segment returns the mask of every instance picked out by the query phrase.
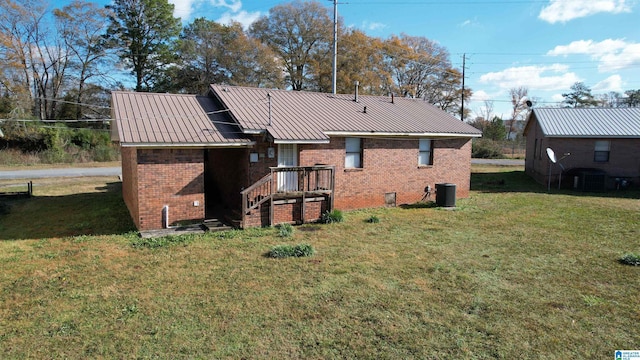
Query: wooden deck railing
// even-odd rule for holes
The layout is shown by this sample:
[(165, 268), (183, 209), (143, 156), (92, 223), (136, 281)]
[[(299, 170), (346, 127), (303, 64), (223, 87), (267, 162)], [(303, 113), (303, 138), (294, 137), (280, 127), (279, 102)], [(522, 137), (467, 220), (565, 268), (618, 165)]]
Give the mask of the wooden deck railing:
[(332, 194), (334, 189), (334, 179), (335, 167), (331, 166), (309, 166), (307, 167), (274, 167), (270, 168), (270, 173), (246, 189), (241, 192), (242, 198), (242, 208), (243, 216), (256, 209), (262, 204), (267, 201), (273, 200), (274, 196), (281, 197), (285, 197), (306, 196), (316, 194)]
[(258, 208), (261, 204), (271, 199), (272, 192), (272, 174), (270, 173), (246, 189), (241, 191), (242, 203), (242, 215), (245, 215), (254, 209)]

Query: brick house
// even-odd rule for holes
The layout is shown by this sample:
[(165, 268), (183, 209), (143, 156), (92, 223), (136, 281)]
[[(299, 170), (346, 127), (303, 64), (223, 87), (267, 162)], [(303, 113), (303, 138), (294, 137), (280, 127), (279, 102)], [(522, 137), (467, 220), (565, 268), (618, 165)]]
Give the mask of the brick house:
[[(525, 173), (541, 183), (552, 183), (558, 187), (562, 181), (562, 186), (591, 191), (602, 191), (619, 187), (623, 181), (627, 184), (640, 184), (640, 108), (535, 108), (530, 114), (524, 132), (526, 143)], [(558, 160), (555, 164), (551, 162), (546, 151), (550, 147)]]
[(343, 95), (212, 85), (207, 96), (143, 93), (117, 91), (112, 93), (112, 139), (120, 144), (122, 152), (123, 198), (139, 231), (157, 229), (185, 222), (224, 217), (236, 218), (239, 227), (263, 226), (285, 222), (302, 223), (319, 219), (323, 212), (336, 208), (344, 210), (420, 202), (426, 187), (445, 182), (456, 184), (456, 197), (468, 197), (470, 176), (471, 139), (481, 135), (478, 130), (422, 100), (374, 96)]

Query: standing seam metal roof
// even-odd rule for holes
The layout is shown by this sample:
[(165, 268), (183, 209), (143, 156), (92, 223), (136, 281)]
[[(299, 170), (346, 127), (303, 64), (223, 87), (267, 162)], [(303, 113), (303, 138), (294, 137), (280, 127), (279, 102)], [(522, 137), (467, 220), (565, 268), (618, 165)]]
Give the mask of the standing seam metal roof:
[(159, 145), (189, 146), (248, 145), (253, 141), (242, 133), (238, 126), (230, 121), (226, 112), (211, 97), (205, 96), (174, 94), (140, 93), (136, 92), (114, 91), (112, 97), (113, 136), (124, 145)]
[(535, 108), (532, 114), (537, 120), (544, 134), (549, 137), (607, 137), (630, 138), (640, 138), (640, 108)]
[[(374, 135), (456, 136), (477, 137), (481, 135), (480, 131), (421, 99), (395, 98), (393, 104), (390, 97), (359, 95), (358, 102), (354, 102), (354, 95), (334, 95), (321, 93), (216, 85), (211, 85), (211, 89), (217, 98), (231, 111), (243, 130), (250, 132), (266, 130), (277, 141), (328, 141), (328, 133), (367, 133)], [(271, 125), (269, 125), (269, 95), (271, 106)]]

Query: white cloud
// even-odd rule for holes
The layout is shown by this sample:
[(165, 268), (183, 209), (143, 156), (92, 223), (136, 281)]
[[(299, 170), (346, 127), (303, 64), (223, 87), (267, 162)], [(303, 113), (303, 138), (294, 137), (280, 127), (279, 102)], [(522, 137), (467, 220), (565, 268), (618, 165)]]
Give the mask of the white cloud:
[(574, 54), (588, 55), (593, 59), (599, 62), (598, 69), (602, 72), (614, 71), (640, 65), (640, 43), (629, 43), (622, 39), (607, 39), (596, 43), (592, 40), (581, 40), (575, 41), (567, 45), (560, 45), (547, 52), (547, 55), (554, 56), (566, 56)]
[(613, 75), (591, 87), (594, 92), (602, 92), (607, 93), (612, 91), (615, 92), (619, 92), (619, 93), (623, 92), (622, 85), (622, 79), (620, 75)]
[(568, 71), (568, 65), (554, 64), (547, 66), (525, 66), (509, 68), (499, 72), (493, 72), (482, 75), (480, 78), (481, 83), (493, 84), (503, 89), (509, 89), (522, 86), (526, 87), (530, 90), (537, 90), (550, 91), (568, 88), (576, 82), (581, 80), (575, 73)]
[(482, 101), (489, 100), (493, 99), (493, 96), (483, 90), (477, 90), (479, 91), (474, 91), (472, 95), (471, 101)]
[(476, 18), (473, 19), (468, 19), (458, 24), (458, 27), (462, 28), (469, 27), (479, 27), (480, 25), (480, 24)]
[(362, 24), (361, 28), (371, 31), (381, 30), (387, 27), (387, 25), (382, 23), (364, 21)]
[(603, 12), (615, 14), (625, 12), (631, 12), (631, 7), (630, 2), (625, 0), (586, 0), (582, 1), (576, 0), (550, 0), (549, 4), (540, 11), (539, 18), (550, 23), (563, 22), (563, 23), (574, 19), (588, 16)]
[(260, 12), (251, 12), (241, 11), (237, 13), (232, 13), (228, 12), (222, 15), (217, 21), (218, 23), (225, 24), (229, 24), (232, 22), (236, 22), (240, 23), (245, 30), (262, 15)]
[(181, 18), (183, 22), (189, 21), (198, 10), (213, 8), (223, 8), (228, 9), (227, 13), (223, 14), (223, 18), (237, 21), (244, 25), (250, 19), (257, 19), (260, 14), (259, 12), (253, 13), (248, 13), (245, 11), (241, 11), (242, 7), (242, 0), (169, 0), (170, 3), (174, 4), (174, 16)]
[(225, 0), (210, 0), (210, 4), (215, 7), (224, 7), (228, 8), (231, 12), (235, 13), (239, 12), (242, 7), (242, 4), (241, 0), (233, 0), (229, 1)]
[(178, 17), (185, 21), (191, 18), (191, 15), (198, 4), (202, 2), (202, 0), (169, 0), (169, 4), (170, 3), (174, 5), (174, 14), (173, 12), (174, 17)]

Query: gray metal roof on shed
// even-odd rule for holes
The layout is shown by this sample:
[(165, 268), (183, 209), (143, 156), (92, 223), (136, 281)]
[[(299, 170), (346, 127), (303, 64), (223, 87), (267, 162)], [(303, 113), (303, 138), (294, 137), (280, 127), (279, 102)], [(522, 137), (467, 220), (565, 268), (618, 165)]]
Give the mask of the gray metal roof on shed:
[(112, 138), (118, 141), (124, 146), (216, 146), (246, 146), (253, 143), (247, 136), (242, 133), (236, 124), (231, 123), (225, 111), (219, 107), (213, 99), (207, 96), (172, 94), (144, 93), (120, 91), (113, 91), (112, 96)]
[(419, 99), (395, 98), (380, 96), (359, 96), (356, 103), (354, 95), (336, 95), (321, 93), (216, 85), (211, 85), (212, 92), (230, 112), (232, 116), (246, 133), (254, 133), (266, 131), (278, 142), (327, 142), (330, 135), (357, 136), (392, 136), (435, 137), (481, 137), (480, 131), (425, 101)]
[(533, 110), (530, 119), (536, 118), (544, 134), (548, 137), (602, 138), (640, 138), (640, 108), (537, 108)]

